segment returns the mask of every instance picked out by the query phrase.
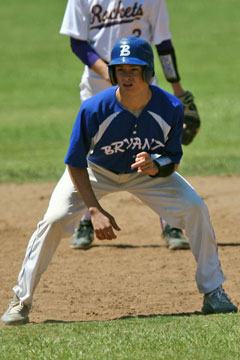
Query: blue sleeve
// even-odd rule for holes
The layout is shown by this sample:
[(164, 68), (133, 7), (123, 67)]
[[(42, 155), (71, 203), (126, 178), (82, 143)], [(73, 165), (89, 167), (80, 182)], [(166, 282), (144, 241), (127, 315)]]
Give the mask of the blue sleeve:
[(75, 167), (83, 168), (87, 168), (87, 160), (88, 154), (90, 150), (91, 144), (91, 132), (89, 131), (89, 127), (86, 116), (84, 107), (82, 106), (77, 116), (72, 132), (69, 147), (65, 159), (65, 164)]
[(87, 41), (86, 41), (75, 39), (71, 37), (70, 40), (72, 50), (81, 61), (90, 68), (100, 57)]

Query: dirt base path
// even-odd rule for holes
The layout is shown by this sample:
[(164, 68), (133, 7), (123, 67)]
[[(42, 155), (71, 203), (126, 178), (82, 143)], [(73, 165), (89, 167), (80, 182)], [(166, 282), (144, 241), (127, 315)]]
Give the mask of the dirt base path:
[[(35, 293), (31, 321), (37, 323), (48, 321), (85, 321), (115, 319), (127, 316), (193, 313), (201, 310), (203, 296), (198, 293), (195, 281), (195, 261), (190, 250), (172, 251), (167, 249), (161, 235), (159, 220), (157, 215), (131, 195), (121, 192), (104, 198), (102, 203), (106, 209), (113, 214), (122, 230), (117, 239), (111, 242), (94, 241), (92, 248), (86, 251), (69, 249), (69, 239), (63, 239), (47, 270), (43, 275)], [(0, 312), (4, 312), (12, 295), (11, 289), (15, 285), (29, 238), (47, 208), (48, 201), (55, 184), (0, 185), (1, 206), (0, 211), (0, 240), (1, 244), (0, 259)], [(240, 176), (220, 177), (195, 177), (187, 178), (207, 203), (219, 246), (219, 255), (227, 280), (224, 286), (235, 304), (240, 305), (239, 275), (240, 271)]]

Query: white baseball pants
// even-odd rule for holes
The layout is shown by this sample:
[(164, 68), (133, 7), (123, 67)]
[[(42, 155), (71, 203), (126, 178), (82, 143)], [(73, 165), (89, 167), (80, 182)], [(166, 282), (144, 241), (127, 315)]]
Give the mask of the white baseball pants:
[[(171, 226), (184, 229), (189, 239), (192, 252), (197, 262), (196, 281), (200, 293), (207, 293), (218, 287), (226, 279), (222, 272), (218, 256), (217, 246), (207, 207), (200, 197), (185, 179), (183, 179), (177, 172), (166, 178), (152, 178), (146, 175), (136, 173), (130, 174), (117, 174), (90, 163), (88, 170), (92, 186), (98, 199), (109, 193), (120, 191), (127, 191), (133, 194), (167, 221)], [(78, 225), (82, 214), (86, 207), (81, 197), (75, 188), (66, 169), (63, 175), (56, 186), (51, 197), (47, 211), (43, 218), (38, 224), (36, 230), (30, 239), (20, 273), (18, 277), (18, 283), (13, 289), (20, 300), (27, 304), (31, 304), (34, 291), (42, 274), (47, 267), (62, 238), (71, 236)]]

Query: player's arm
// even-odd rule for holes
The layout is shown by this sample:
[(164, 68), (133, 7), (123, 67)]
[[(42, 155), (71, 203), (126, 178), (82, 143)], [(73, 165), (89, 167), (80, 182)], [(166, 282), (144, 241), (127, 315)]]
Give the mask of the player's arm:
[(89, 211), (91, 215), (91, 218), (96, 235), (99, 240), (111, 240), (116, 238), (113, 228), (116, 230), (120, 230), (114, 218), (102, 208), (95, 195), (90, 182), (87, 169), (75, 167), (68, 165), (68, 170), (72, 180), (77, 190), (80, 194)]
[(87, 41), (85, 41), (77, 39), (71, 37), (70, 39), (71, 47), (73, 52), (82, 62), (107, 81), (111, 82), (110, 81), (108, 73), (108, 67), (105, 61), (102, 59), (100, 57)]
[(194, 102), (194, 98), (193, 94), (189, 91), (184, 91), (180, 83), (180, 76), (178, 70), (176, 57), (174, 48), (172, 44), (171, 40), (166, 40), (160, 44), (155, 46), (156, 47), (165, 76), (167, 81), (171, 83), (173, 89), (174, 95), (178, 97), (182, 104), (184, 108), (184, 116), (185, 116), (183, 129), (182, 144), (185, 145), (189, 145), (197, 134), (200, 128), (200, 119), (197, 108)]
[(175, 96), (181, 96), (184, 92), (184, 91), (180, 83), (180, 77), (178, 69), (176, 56), (174, 48), (170, 39), (164, 41), (156, 46), (157, 51), (162, 67), (166, 80), (171, 83), (174, 93)]
[(172, 125), (170, 130), (168, 133), (168, 138), (165, 144), (162, 154), (142, 152), (137, 154), (135, 158), (135, 162), (131, 165), (131, 169), (137, 169), (137, 173), (142, 173), (148, 175), (152, 177), (165, 177), (169, 176), (176, 171), (179, 165), (182, 155), (182, 150), (181, 141), (183, 129), (183, 123), (184, 115), (182, 106), (179, 103), (175, 108), (172, 117)]
[(183, 153), (182, 150), (181, 141), (183, 129), (183, 124), (184, 116), (183, 109), (180, 103), (177, 103), (171, 116), (172, 118), (172, 125), (170, 130), (169, 130), (165, 144), (161, 154), (154, 153), (150, 154), (146, 152), (142, 152), (137, 154), (135, 158), (135, 162), (131, 166), (132, 169), (137, 169), (137, 173), (142, 173), (148, 175), (152, 177), (165, 177), (169, 176), (175, 172), (178, 167)]
[(92, 70), (107, 81), (111, 83), (109, 76), (108, 70), (108, 66), (107, 65), (103, 60), (99, 58), (92, 66), (91, 69)]

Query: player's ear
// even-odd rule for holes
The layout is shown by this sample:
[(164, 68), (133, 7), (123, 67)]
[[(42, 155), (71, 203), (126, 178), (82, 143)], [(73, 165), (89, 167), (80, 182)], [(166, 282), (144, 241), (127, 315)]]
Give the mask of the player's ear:
[(117, 80), (115, 70), (115, 66), (109, 66), (108, 69), (109, 77), (112, 84), (113, 85), (117, 85)]
[(151, 84), (154, 76), (154, 71), (150, 68), (148, 66), (144, 66), (146, 67), (143, 67), (143, 80), (147, 82), (149, 84)]

